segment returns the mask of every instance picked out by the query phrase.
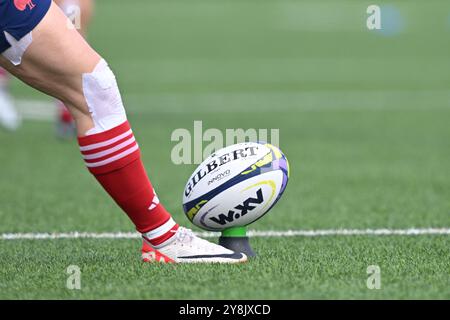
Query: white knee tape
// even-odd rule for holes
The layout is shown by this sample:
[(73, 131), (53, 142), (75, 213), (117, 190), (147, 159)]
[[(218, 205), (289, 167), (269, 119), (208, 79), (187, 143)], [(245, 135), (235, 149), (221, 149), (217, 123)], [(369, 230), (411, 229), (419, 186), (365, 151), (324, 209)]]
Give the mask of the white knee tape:
[(127, 120), (126, 114), (115, 77), (105, 60), (102, 59), (98, 64), (92, 73), (83, 74), (83, 92), (92, 117), (94, 122), (95, 127), (87, 132), (86, 135), (89, 135), (103, 132), (118, 126)]
[(17, 66), (21, 64), (23, 55), (27, 49), (31, 44), (33, 39), (32, 37), (32, 33), (30, 32), (23, 37), (19, 40), (17, 40), (11, 35), (8, 32), (4, 31), (4, 34), (11, 47), (4, 51), (2, 55), (10, 61), (13, 65)]

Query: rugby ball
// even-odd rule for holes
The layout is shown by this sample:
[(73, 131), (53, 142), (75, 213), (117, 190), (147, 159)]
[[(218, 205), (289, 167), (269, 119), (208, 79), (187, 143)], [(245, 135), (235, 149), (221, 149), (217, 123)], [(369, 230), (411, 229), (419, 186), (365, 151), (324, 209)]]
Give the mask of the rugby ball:
[(208, 231), (219, 231), (233, 227), (247, 226), (260, 218), (268, 212), (280, 198), (286, 187), (289, 177), (289, 166), (287, 158), (277, 147), (267, 143), (248, 142), (237, 144), (221, 149), (210, 156), (198, 166), (187, 182), (183, 197), (183, 209), (189, 220), (195, 225)]

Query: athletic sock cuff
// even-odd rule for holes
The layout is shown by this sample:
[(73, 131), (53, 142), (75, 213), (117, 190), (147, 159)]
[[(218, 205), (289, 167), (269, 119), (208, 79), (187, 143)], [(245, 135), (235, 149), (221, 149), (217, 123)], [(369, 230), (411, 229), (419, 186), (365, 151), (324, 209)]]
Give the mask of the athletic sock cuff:
[(129, 124), (127, 120), (119, 126), (100, 133), (77, 138), (83, 158), (87, 167), (92, 174), (97, 175), (108, 173), (122, 168), (134, 161), (140, 158), (140, 153), (139, 148)]
[(174, 236), (179, 227), (179, 225), (169, 216), (168, 220), (160, 226), (150, 231), (142, 233), (142, 237), (153, 246), (158, 246), (165, 242)]

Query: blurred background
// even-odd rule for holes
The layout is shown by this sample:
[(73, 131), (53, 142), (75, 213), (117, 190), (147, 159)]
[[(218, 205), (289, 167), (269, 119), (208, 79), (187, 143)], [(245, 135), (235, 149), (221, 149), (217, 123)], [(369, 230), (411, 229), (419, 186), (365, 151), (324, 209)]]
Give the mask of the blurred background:
[[(98, 0), (88, 36), (89, 43), (109, 62), (117, 77), (128, 113), (143, 152), (145, 164), (163, 202), (184, 225), (188, 223), (181, 210), (181, 197), (184, 185), (195, 166), (175, 166), (170, 159), (172, 131), (178, 128), (192, 130), (194, 120), (203, 120), (203, 128), (253, 128), (280, 129), (280, 147), (291, 161), (292, 177), (284, 198), (272, 213), (252, 226), (257, 229), (359, 228), (448, 226), (450, 219), (450, 3), (444, 0), (376, 1), (381, 9), (381, 30), (367, 30), (366, 21), (369, 16), (366, 11), (373, 1), (350, 0), (316, 1), (272, 1), (264, 0), (204, 1)], [(127, 219), (104, 194), (84, 168), (75, 141), (60, 141), (54, 137), (54, 101), (13, 80), (12, 94), (25, 119), (22, 127), (15, 133), (0, 131), (0, 232), (53, 231), (124, 231), (133, 229)]]

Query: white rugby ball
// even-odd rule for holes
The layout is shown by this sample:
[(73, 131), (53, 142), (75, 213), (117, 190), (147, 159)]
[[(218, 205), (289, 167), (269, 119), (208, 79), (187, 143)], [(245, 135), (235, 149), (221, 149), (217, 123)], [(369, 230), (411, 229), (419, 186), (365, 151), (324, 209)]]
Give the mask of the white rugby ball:
[(289, 166), (287, 158), (278, 148), (270, 144), (249, 142), (237, 144), (221, 149), (210, 156), (198, 166), (187, 182), (183, 197), (183, 208), (186, 215), (191, 222), (201, 228), (212, 231), (220, 231), (232, 227), (246, 226), (260, 218), (269, 211), (280, 198), (286, 187), (289, 177)]

